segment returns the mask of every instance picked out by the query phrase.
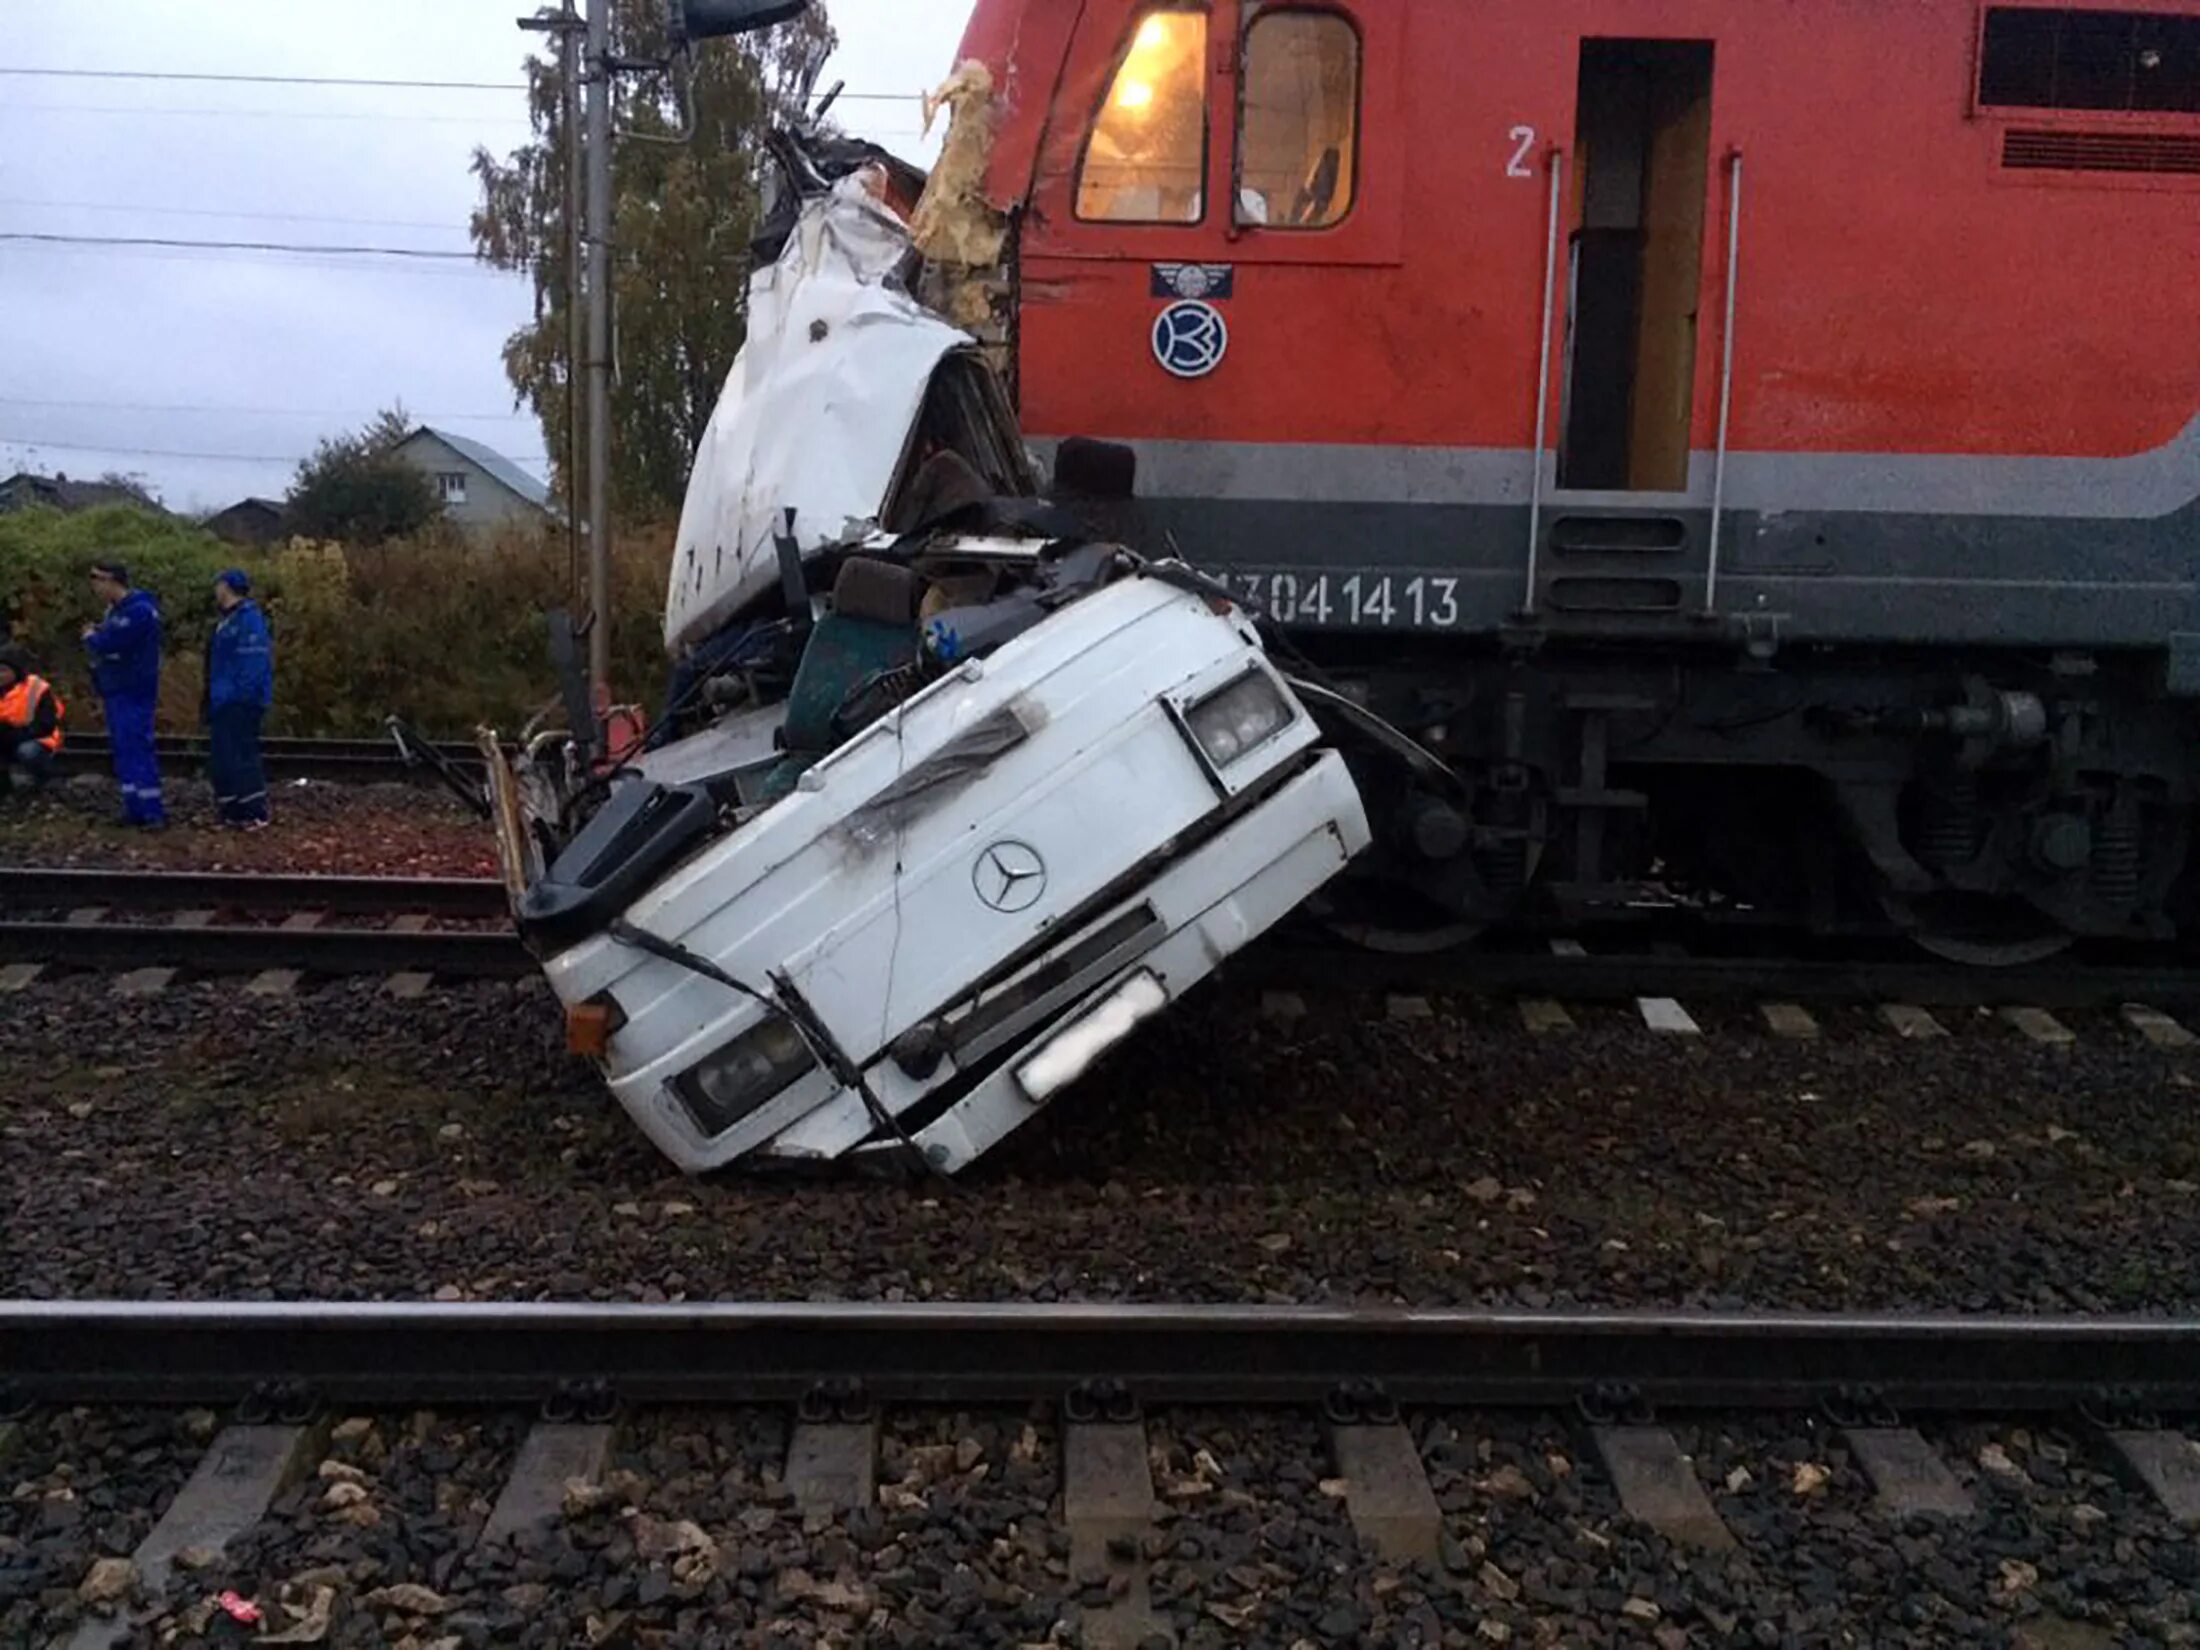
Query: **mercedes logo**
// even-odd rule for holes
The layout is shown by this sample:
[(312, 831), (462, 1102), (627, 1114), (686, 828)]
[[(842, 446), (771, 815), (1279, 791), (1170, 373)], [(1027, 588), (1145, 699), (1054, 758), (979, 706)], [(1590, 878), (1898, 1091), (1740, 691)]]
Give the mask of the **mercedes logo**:
[(1036, 850), (1019, 841), (1003, 841), (981, 851), (972, 874), (976, 894), (987, 907), (1005, 914), (1016, 914), (1031, 909), (1043, 896), (1047, 883), (1046, 866)]

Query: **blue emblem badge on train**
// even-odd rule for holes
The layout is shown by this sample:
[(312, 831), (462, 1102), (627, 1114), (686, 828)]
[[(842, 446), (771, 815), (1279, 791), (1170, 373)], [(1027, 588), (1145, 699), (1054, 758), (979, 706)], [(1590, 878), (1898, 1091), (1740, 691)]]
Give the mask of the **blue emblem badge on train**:
[(1166, 308), (1155, 320), (1151, 341), (1155, 357), (1166, 371), (1182, 379), (1199, 379), (1212, 373), (1224, 360), (1229, 344), (1228, 326), (1220, 310), (1205, 301), (1181, 301)]

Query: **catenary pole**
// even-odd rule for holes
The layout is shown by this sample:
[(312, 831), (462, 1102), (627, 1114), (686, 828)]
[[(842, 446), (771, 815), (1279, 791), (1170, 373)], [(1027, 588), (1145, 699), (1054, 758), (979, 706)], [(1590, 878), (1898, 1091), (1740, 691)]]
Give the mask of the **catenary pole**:
[(586, 27), (573, 0), (561, 0), (557, 10), (545, 9), (516, 21), (523, 31), (556, 35), (559, 101), (556, 131), (563, 151), (563, 185), (559, 231), (564, 243), (564, 290), (560, 295), (566, 319), (563, 392), (566, 434), (563, 470), (568, 551), (568, 597), (577, 612), (585, 598), (583, 571), (583, 431), (580, 382), (584, 348), (582, 195), (583, 181), (581, 70), (581, 36)]
[(569, 585), (576, 604), (580, 596), (584, 547), (581, 519), (584, 473), (584, 427), (579, 380), (585, 351), (585, 324), (582, 309), (586, 239), (582, 228), (583, 170), (584, 159), (581, 138), (581, 33), (585, 26), (576, 9), (575, 0), (562, 0), (560, 43), (561, 83), (561, 128), (564, 140), (564, 197), (562, 227), (565, 239), (566, 301), (566, 507), (569, 553)]
[(600, 724), (610, 704), (610, 649), (611, 316), (611, 0), (587, 0), (586, 109), (587, 334), (585, 348), (587, 403), (587, 488), (590, 621), (589, 658), (591, 702)]

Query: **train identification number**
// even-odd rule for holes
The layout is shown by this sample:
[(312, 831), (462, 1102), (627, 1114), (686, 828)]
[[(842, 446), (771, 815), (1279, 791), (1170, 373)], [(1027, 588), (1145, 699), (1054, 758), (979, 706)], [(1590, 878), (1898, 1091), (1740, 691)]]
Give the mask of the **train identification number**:
[(1344, 629), (1446, 629), (1458, 627), (1464, 619), (1458, 578), (1431, 575), (1216, 569), (1213, 573), (1251, 608), (1281, 624)]

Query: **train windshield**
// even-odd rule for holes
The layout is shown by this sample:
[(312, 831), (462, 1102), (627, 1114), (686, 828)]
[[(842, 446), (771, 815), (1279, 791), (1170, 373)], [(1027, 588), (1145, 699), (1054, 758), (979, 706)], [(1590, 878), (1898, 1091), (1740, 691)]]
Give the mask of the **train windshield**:
[(1192, 224), (1203, 218), (1208, 128), (1205, 64), (1208, 19), (1202, 11), (1154, 10), (1143, 16), (1122, 58), (1088, 140), (1079, 178), (1077, 216), (1089, 222)]
[(1338, 223), (1349, 213), (1354, 192), (1360, 65), (1359, 38), (1350, 20), (1332, 13), (1278, 12), (1260, 16), (1245, 37), (1238, 215), (1240, 224), (1321, 229)]

